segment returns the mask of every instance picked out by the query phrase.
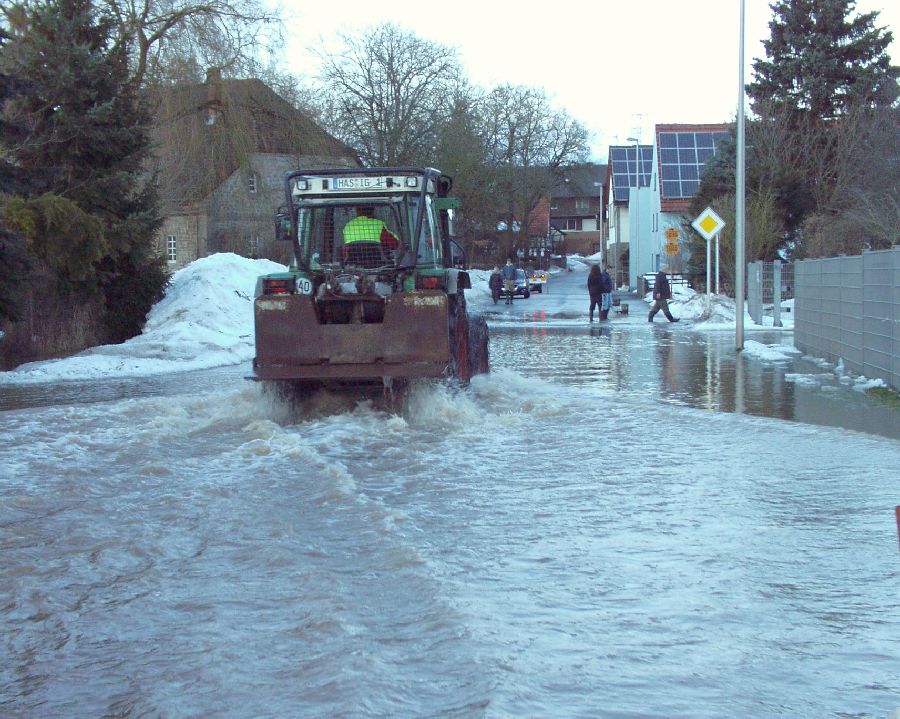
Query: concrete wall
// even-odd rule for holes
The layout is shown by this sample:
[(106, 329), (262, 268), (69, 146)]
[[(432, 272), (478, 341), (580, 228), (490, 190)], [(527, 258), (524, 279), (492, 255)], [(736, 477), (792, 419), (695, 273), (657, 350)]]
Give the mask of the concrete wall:
[(864, 253), (860, 256), (806, 260), (795, 263), (795, 320), (794, 341), (797, 348), (806, 353), (835, 362), (841, 359), (849, 372), (871, 378), (878, 378), (900, 390), (900, 246), (889, 250)]

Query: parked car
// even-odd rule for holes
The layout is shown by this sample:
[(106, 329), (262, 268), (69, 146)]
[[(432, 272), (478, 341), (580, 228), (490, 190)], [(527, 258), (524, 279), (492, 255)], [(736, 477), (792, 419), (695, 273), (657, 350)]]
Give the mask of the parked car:
[(530, 287), (531, 291), (543, 292), (543, 287), (547, 280), (547, 273), (543, 270), (535, 269), (530, 272)]
[(516, 286), (514, 292), (514, 296), (519, 295), (526, 299), (530, 297), (531, 290), (529, 277), (527, 275), (524, 269), (518, 269), (516, 275)]

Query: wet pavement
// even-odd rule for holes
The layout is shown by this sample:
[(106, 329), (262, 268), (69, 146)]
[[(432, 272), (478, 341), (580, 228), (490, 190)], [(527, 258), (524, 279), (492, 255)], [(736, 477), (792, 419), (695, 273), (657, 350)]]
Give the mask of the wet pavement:
[[(577, 386), (596, 396), (614, 399), (617, 394), (719, 412), (745, 414), (841, 428), (900, 439), (900, 410), (876, 396), (854, 389), (849, 378), (841, 376), (816, 358), (787, 353), (783, 359), (769, 360), (735, 350), (734, 332), (705, 329), (686, 320), (672, 325), (659, 314), (652, 325), (646, 321), (649, 305), (634, 294), (618, 293), (619, 299), (629, 307), (627, 315), (611, 312), (608, 321), (589, 323), (583, 272), (553, 277), (544, 294), (534, 294), (528, 299), (516, 299), (511, 307), (503, 304), (483, 306), (491, 329), (491, 364), (558, 383)], [(745, 340), (793, 349), (793, 332), (782, 330), (756, 330), (745, 332)], [(583, 296), (584, 312), (574, 313), (571, 307)]]

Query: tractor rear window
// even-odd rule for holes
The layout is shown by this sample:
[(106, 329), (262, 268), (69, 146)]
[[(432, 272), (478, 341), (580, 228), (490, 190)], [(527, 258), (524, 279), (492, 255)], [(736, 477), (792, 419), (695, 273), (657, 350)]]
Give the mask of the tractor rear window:
[(398, 207), (384, 205), (366, 206), (336, 205), (301, 209), (299, 218), (300, 232), (301, 261), (308, 262), (312, 268), (357, 266), (368, 269), (395, 266), (403, 235), (400, 225), (400, 213)]

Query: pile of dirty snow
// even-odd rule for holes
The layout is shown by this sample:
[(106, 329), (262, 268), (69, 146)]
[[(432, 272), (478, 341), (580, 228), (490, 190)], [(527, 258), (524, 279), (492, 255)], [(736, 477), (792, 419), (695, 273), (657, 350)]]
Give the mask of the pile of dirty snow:
[(142, 334), (120, 344), (94, 347), (67, 358), (23, 364), (12, 371), (0, 373), (0, 383), (18, 383), (92, 379), (107, 376), (144, 376), (238, 364), (254, 356), (253, 316), (253, 298), (258, 275), (285, 270), (284, 266), (268, 260), (251, 260), (232, 253), (219, 253), (196, 261), (173, 274), (163, 299), (152, 308)]

